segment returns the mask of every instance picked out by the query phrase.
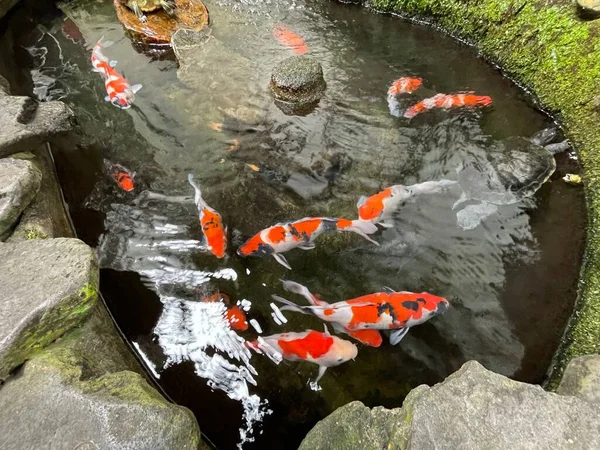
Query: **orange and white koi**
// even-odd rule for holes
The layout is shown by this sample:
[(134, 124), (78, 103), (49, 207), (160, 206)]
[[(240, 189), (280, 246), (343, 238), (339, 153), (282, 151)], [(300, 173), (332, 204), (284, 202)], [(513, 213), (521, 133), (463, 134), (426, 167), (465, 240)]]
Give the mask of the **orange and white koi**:
[(367, 235), (377, 231), (377, 227), (371, 223), (358, 220), (351, 221), (346, 219), (318, 217), (314, 218), (305, 218), (294, 222), (277, 224), (261, 231), (248, 240), (236, 251), (241, 257), (271, 255), (286, 268), (292, 270), (282, 253), (295, 248), (310, 250), (315, 247), (314, 240), (327, 231), (350, 231), (358, 234), (376, 245), (380, 245)]
[(227, 228), (223, 226), (222, 218), (219, 213), (212, 208), (203, 200), (199, 186), (195, 183), (193, 175), (188, 173), (189, 184), (194, 188), (195, 194), (194, 200), (199, 212), (199, 219), (203, 234), (206, 240), (209, 251), (218, 258), (224, 257), (226, 251), (227, 241)]
[(106, 101), (110, 101), (113, 105), (121, 109), (129, 109), (135, 100), (135, 94), (142, 88), (141, 84), (130, 85), (128, 81), (111, 66), (109, 65), (106, 69), (105, 87), (107, 94), (105, 98)]
[(422, 84), (422, 79), (417, 77), (401, 77), (392, 83), (388, 90), (388, 94), (396, 96), (400, 94), (411, 93), (417, 90)]
[(387, 227), (394, 226), (388, 221), (399, 207), (407, 201), (412, 200), (417, 196), (423, 194), (430, 194), (437, 193), (450, 186), (458, 183), (455, 181), (443, 179), (439, 181), (429, 181), (408, 186), (400, 185), (393, 185), (369, 197), (361, 196), (357, 204), (359, 219)]
[(102, 52), (102, 49), (104, 46), (102, 42), (104, 38), (101, 38), (94, 47), (92, 51), (91, 57), (91, 61), (93, 68), (92, 70), (101, 74), (105, 77), (109, 76), (108, 75), (108, 69), (115, 66), (117, 62), (113, 60), (109, 60)]
[(432, 97), (425, 99), (410, 107), (404, 112), (403, 116), (406, 118), (412, 118), (419, 114), (435, 108), (446, 109), (461, 107), (465, 106), (470, 107), (481, 107), (490, 105), (492, 101), (491, 97), (487, 96), (477, 96), (472, 93), (452, 94), (443, 94), (439, 93)]
[(286, 28), (283, 24), (278, 24), (273, 30), (273, 35), (281, 44), (286, 46), (292, 49), (295, 53), (299, 54), (303, 54), (307, 53), (308, 49), (306, 43), (302, 37)]
[(323, 305), (300, 306), (284, 298), (274, 295), (273, 299), (285, 305), (279, 309), (283, 311), (287, 310), (315, 315), (324, 321), (338, 324), (346, 330), (394, 330), (390, 335), (390, 344), (395, 345), (405, 336), (409, 329), (445, 312), (449, 306), (449, 302), (444, 298), (427, 293), (396, 292), (386, 287), (386, 292), (380, 292), (359, 297), (354, 299)]
[(202, 301), (207, 302), (222, 302), (227, 308), (224, 314), (225, 319), (227, 320), (233, 330), (240, 331), (244, 331), (248, 329), (248, 324), (245, 313), (238, 305), (231, 305), (229, 297), (225, 294), (217, 292), (209, 296), (204, 297)]
[(246, 344), (249, 348), (266, 354), (271, 357), (276, 352), (280, 354), (283, 359), (290, 361), (307, 361), (319, 365), (319, 372), (317, 378), (311, 384), (312, 389), (318, 389), (317, 384), (324, 374), (327, 368), (337, 366), (355, 358), (359, 352), (356, 345), (350, 342), (331, 335), (327, 331), (319, 332), (312, 330), (307, 330), (303, 332), (295, 332), (276, 334), (260, 338)]
[(134, 191), (134, 180), (136, 173), (131, 171), (125, 167), (117, 163), (113, 163), (106, 159), (102, 160), (109, 174), (115, 181), (120, 188), (127, 192)]
[[(382, 338), (380, 332), (374, 329), (351, 330), (343, 327), (337, 323), (333, 323), (334, 330), (339, 333), (345, 333), (364, 344), (373, 347), (379, 347), (382, 343)], [(329, 306), (329, 304), (310, 292), (307, 287), (295, 282), (287, 280), (282, 280), (282, 285), (287, 291), (295, 293), (302, 296), (307, 299), (310, 304), (316, 306)]]

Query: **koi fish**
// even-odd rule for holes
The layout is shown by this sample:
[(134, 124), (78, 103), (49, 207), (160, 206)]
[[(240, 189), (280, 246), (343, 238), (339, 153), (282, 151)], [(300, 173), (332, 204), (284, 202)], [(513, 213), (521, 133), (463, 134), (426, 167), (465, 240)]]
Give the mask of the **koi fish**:
[(447, 109), (466, 106), (471, 107), (477, 107), (488, 106), (493, 102), (490, 96), (478, 96), (471, 93), (464, 93), (462, 94), (436, 94), (435, 96), (425, 99), (410, 107), (406, 110), (403, 116), (406, 118), (412, 118), (419, 114), (435, 108)]
[(70, 18), (66, 18), (61, 28), (63, 35), (74, 43), (76, 43), (79, 41), (84, 41), (83, 35), (77, 25)]
[(341, 219), (317, 217), (318, 218), (305, 218), (294, 222), (277, 224), (261, 231), (248, 240), (236, 251), (241, 257), (271, 255), (281, 264), (291, 271), (291, 267), (281, 253), (296, 248), (310, 250), (315, 247), (314, 240), (327, 231), (350, 231), (358, 234), (376, 245), (380, 245), (367, 235), (377, 231), (377, 227), (371, 223), (358, 220), (351, 221), (346, 219)]
[(106, 69), (105, 87), (107, 92), (106, 101), (110, 101), (113, 105), (121, 109), (129, 109), (135, 100), (135, 94), (142, 88), (141, 84), (130, 85), (128, 81), (114, 69), (112, 65), (109, 65)]
[(422, 79), (417, 77), (401, 77), (392, 83), (388, 90), (388, 95), (397, 95), (407, 93), (411, 93), (417, 90), (422, 84)]
[(370, 329), (375, 330), (394, 330), (390, 335), (390, 344), (395, 345), (401, 341), (411, 327), (421, 324), (433, 317), (444, 313), (450, 305), (446, 299), (427, 293), (396, 292), (386, 287), (384, 292), (370, 294), (353, 299), (325, 305), (300, 306), (288, 300), (272, 294), (273, 299), (285, 305), (279, 309), (314, 315), (324, 321), (339, 324), (342, 328), (353, 331)]
[(270, 356), (277, 351), (283, 359), (290, 361), (307, 361), (319, 365), (318, 377), (311, 384), (312, 389), (318, 389), (317, 384), (324, 374), (327, 368), (337, 366), (355, 358), (359, 352), (355, 344), (331, 335), (327, 331), (319, 332), (312, 330), (305, 331), (276, 334), (260, 338), (254, 341), (246, 343), (247, 347), (259, 352), (263, 352)]
[[(93, 71), (100, 73), (106, 78), (108, 75), (108, 70), (113, 67), (118, 63), (114, 60), (110, 60), (102, 53), (103, 43), (102, 45), (103, 38), (101, 38), (94, 47), (92, 51), (91, 58), (91, 62), (93, 67)], [(105, 45), (109, 45), (106, 42)]]
[(137, 172), (132, 172), (125, 167), (117, 163), (113, 163), (106, 159), (102, 160), (109, 174), (115, 181), (120, 188), (127, 192), (134, 191), (134, 184), (133, 180)]
[(288, 29), (284, 25), (280, 24), (273, 29), (273, 35), (281, 44), (291, 48), (295, 53), (300, 54), (304, 54), (308, 52), (308, 47), (305, 42), (303, 38)]
[(444, 179), (439, 181), (429, 181), (409, 186), (399, 185), (394, 185), (387, 188), (380, 192), (369, 197), (361, 196), (357, 204), (359, 219), (364, 221), (368, 221), (375, 224), (379, 224), (385, 227), (391, 227), (394, 223), (387, 222), (395, 211), (405, 202), (412, 199), (418, 195), (437, 193), (448, 187), (458, 182)]
[(246, 331), (248, 328), (248, 324), (245, 313), (238, 305), (230, 305), (230, 298), (225, 294), (217, 292), (209, 296), (204, 297), (202, 301), (207, 302), (220, 302), (224, 303), (227, 309), (224, 315), (226, 320), (228, 321), (232, 329), (238, 331)]
[(199, 212), (199, 218), (203, 234), (206, 240), (209, 251), (218, 258), (222, 258), (225, 254), (227, 243), (227, 228), (223, 226), (222, 219), (219, 213), (205, 203), (201, 195), (201, 191), (199, 187), (194, 181), (194, 176), (190, 173), (188, 176), (188, 181), (195, 191), (195, 196), (194, 200)]
[[(378, 331), (373, 329), (351, 330), (343, 327), (337, 323), (333, 323), (334, 330), (339, 333), (345, 333), (364, 344), (373, 347), (379, 347), (382, 343), (382, 339), (381, 335)], [(295, 282), (286, 280), (282, 280), (282, 285), (287, 291), (295, 293), (302, 296), (307, 299), (309, 303), (315, 306), (329, 306), (329, 304), (310, 292), (307, 287)]]

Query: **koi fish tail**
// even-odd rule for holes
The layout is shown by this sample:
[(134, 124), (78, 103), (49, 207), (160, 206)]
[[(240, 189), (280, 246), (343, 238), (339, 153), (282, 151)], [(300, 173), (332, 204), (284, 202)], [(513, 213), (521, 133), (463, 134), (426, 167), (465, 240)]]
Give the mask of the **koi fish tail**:
[(477, 96), (473, 105), (474, 106), (487, 106), (491, 104), (493, 102), (492, 101), (491, 97), (487, 96)]
[(428, 181), (413, 185), (409, 187), (413, 195), (428, 194), (437, 193), (442, 191), (458, 183), (457, 181), (444, 179), (437, 181)]
[(357, 220), (353, 220), (351, 225), (343, 230), (345, 230), (354, 232), (358, 234), (367, 240), (378, 246), (381, 245), (367, 235), (375, 233), (378, 229), (376, 225), (369, 221), (366, 221), (358, 219)]
[(279, 308), (282, 311), (290, 311), (299, 312), (303, 314), (311, 314), (311, 311), (305, 307), (300, 306), (284, 298), (280, 297), (276, 295), (272, 295), (273, 300), (274, 300), (285, 305)]
[(251, 341), (244, 344), (247, 348), (251, 349), (260, 354), (264, 354), (277, 364), (278, 364), (282, 361), (283, 357), (280, 351), (276, 348), (271, 345), (263, 338), (259, 337), (257, 340)]
[(188, 173), (188, 180), (189, 184), (194, 188), (195, 194), (194, 201), (198, 208), (202, 208), (206, 206), (206, 205), (201, 195), (201, 191), (200, 188), (194, 180), (194, 177), (192, 173)]
[(302, 296), (307, 299), (310, 304), (317, 306), (324, 304), (325, 302), (318, 301), (309, 290), (306, 286), (300, 284), (292, 281), (286, 280), (281, 280), (284, 288), (288, 291)]
[(104, 40), (104, 36), (103, 36), (98, 40), (97, 45), (101, 47), (109, 47), (114, 44), (113, 43), (113, 42), (108, 40)]

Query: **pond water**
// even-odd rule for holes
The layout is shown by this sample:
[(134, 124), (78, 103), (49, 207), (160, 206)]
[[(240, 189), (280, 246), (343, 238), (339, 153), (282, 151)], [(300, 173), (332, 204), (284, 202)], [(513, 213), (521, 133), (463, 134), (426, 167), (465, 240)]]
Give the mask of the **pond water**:
[[(285, 254), (293, 269), (288, 271), (271, 257), (242, 259), (234, 252), (247, 237), (277, 222), (311, 216), (356, 218), (356, 200), (391, 185), (457, 178), (457, 169), (471, 163), (475, 168), (519, 137), (528, 137), (552, 123), (532, 106), (532, 100), (470, 49), (429, 28), (355, 7), (327, 1), (209, 1), (212, 38), (200, 48), (188, 50), (179, 70), (173, 57), (138, 53), (118, 22), (111, 1), (77, 1), (37, 10), (27, 3), (14, 10), (3, 27), (2, 50), (19, 64), (11, 73), (13, 84), (43, 100), (61, 99), (73, 107), (82, 128), (81, 139), (59, 142), (55, 155), (61, 182), (80, 238), (96, 249), (101, 267), (101, 292), (122, 331), (168, 397), (194, 411), (204, 435), (218, 448), (294, 448), (317, 421), (348, 401), (359, 400), (370, 406), (397, 407), (414, 386), (439, 382), (471, 358), (514, 379), (542, 383), (573, 306), (584, 239), (585, 216), (582, 189), (565, 184), (559, 177), (579, 169), (567, 153), (556, 155), (557, 170), (533, 197), (497, 206), (497, 211), (470, 230), (457, 226), (458, 186), (405, 203), (394, 217), (394, 226), (375, 233), (379, 248), (352, 233), (324, 235), (312, 251), (293, 250)], [(243, 347), (259, 333), (252, 327), (242, 332), (231, 331), (222, 317), (225, 305), (201, 300), (219, 290), (262, 327), (262, 335), (324, 328), (316, 317), (286, 312), (287, 323), (280, 325), (272, 318), (272, 293), (303, 302), (281, 288), (281, 278), (301, 282), (330, 302), (357, 297), (389, 286), (399, 291), (429, 292), (447, 298), (452, 306), (446, 313), (412, 329), (398, 345), (360, 346), (357, 359), (327, 370), (316, 392), (308, 384), (318, 373), (314, 363), (274, 362)], [(304, 38), (310, 55), (322, 64), (328, 89), (315, 110), (304, 116), (285, 115), (272, 101), (267, 88), (273, 66), (295, 53), (275, 40), (272, 30), (282, 24)], [(385, 96), (391, 81), (401, 76), (423, 77), (423, 87), (403, 101), (412, 103), (434, 94), (470, 91), (493, 97), (493, 107), (429, 112), (410, 120), (391, 116)], [(132, 82), (144, 84), (131, 110), (120, 110), (104, 102), (104, 83), (88, 62), (92, 46), (103, 36), (114, 43), (103, 51)], [(220, 212), (229, 228), (229, 255), (220, 261), (209, 253), (203, 240), (187, 174), (194, 173), (207, 203)], [(136, 171), (134, 192), (123, 192), (106, 173), (103, 158)]]

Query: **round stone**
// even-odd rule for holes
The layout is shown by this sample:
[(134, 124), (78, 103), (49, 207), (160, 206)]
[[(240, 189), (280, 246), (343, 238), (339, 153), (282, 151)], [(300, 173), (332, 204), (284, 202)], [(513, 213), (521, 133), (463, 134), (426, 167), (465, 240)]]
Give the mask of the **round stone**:
[(580, 10), (580, 14), (587, 18), (596, 18), (600, 16), (600, 0), (577, 0), (577, 4)]
[(275, 98), (280, 101), (296, 103), (313, 103), (319, 100), (325, 91), (326, 85), (323, 76), (323, 72), (320, 63), (309, 57), (305, 56), (293, 56), (279, 63), (274, 69), (271, 77), (270, 88)]

